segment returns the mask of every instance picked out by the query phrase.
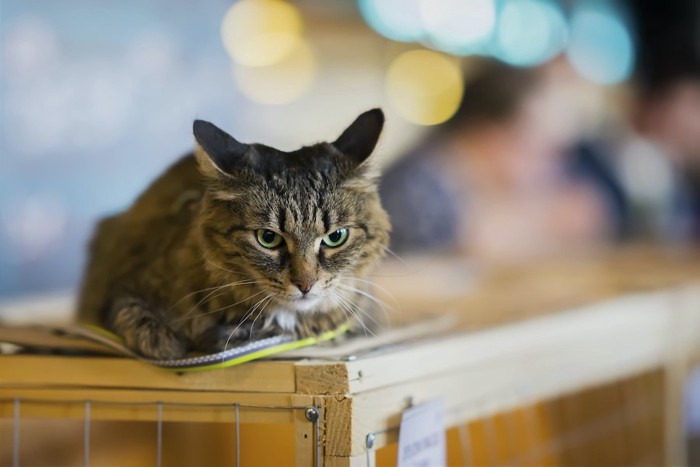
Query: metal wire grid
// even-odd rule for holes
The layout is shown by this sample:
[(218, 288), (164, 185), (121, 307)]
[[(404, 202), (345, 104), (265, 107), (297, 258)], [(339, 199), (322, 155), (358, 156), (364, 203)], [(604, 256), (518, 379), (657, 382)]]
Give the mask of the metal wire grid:
[(83, 428), (83, 467), (90, 467), (90, 440), (91, 410), (94, 405), (132, 406), (154, 406), (157, 414), (156, 467), (162, 467), (163, 431), (163, 411), (165, 407), (219, 408), (224, 409), (234, 409), (235, 439), (235, 466), (240, 467), (240, 410), (251, 409), (274, 410), (303, 410), (307, 420), (314, 425), (314, 467), (320, 467), (321, 463), (320, 408), (316, 406), (279, 406), (233, 403), (200, 403), (149, 401), (144, 402), (101, 400), (92, 399), (88, 400), (24, 398), (0, 398), (0, 404), (13, 404), (12, 435), (12, 467), (20, 467), (20, 447), (21, 403), (42, 404), (83, 404), (84, 408)]

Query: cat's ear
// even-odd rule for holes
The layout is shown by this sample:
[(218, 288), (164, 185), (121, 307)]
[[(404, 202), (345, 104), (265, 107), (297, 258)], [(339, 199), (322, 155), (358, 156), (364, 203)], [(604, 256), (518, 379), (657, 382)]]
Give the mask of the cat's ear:
[(230, 135), (217, 127), (211, 123), (201, 120), (195, 120), (193, 124), (193, 131), (197, 146), (195, 153), (201, 171), (208, 176), (215, 176), (219, 174), (229, 175), (237, 166), (247, 160), (250, 150), (250, 146), (239, 142)]
[(376, 108), (361, 114), (340, 136), (332, 145), (341, 152), (353, 160), (358, 165), (362, 164), (370, 155), (376, 146), (384, 124), (384, 115), (382, 109)]

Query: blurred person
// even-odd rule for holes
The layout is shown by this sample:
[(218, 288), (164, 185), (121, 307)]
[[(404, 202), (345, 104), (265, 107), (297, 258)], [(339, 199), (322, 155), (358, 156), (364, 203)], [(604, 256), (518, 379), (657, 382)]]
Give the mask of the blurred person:
[(633, 236), (660, 240), (683, 241), (692, 237), (698, 218), (693, 219), (693, 189), (690, 172), (700, 164), (700, 66), (691, 74), (679, 74), (659, 86), (639, 88), (631, 110), (630, 129), (619, 150), (620, 175), (633, 207), (631, 225)]
[(614, 174), (615, 180), (611, 181), (621, 189), (625, 207), (621, 220), (621, 237), (627, 240), (680, 244), (700, 238), (700, 124), (700, 50), (698, 25), (700, 12), (697, 2), (679, 1), (670, 3), (642, 0), (630, 3), (636, 22), (639, 54), (635, 75), (631, 83), (630, 98), (621, 123), (606, 129), (596, 142), (587, 141), (578, 145), (574, 152), (579, 163), (590, 166), (607, 166)]
[(421, 146), (400, 160), (386, 172), (381, 188), (382, 197), (393, 223), (392, 246), (397, 252), (451, 250), (487, 261), (518, 261), (541, 255), (582, 252), (608, 242), (614, 230), (613, 208), (608, 196), (589, 173), (566, 163), (566, 149), (577, 136), (577, 127), (569, 101), (561, 90), (563, 70), (557, 66), (534, 69), (515, 68), (490, 60), (466, 83), (461, 104), (455, 115)]
[(610, 182), (620, 190), (624, 209), (619, 218), (621, 239), (654, 243), (684, 244), (700, 237), (700, 135), (700, 66), (691, 62), (678, 62), (661, 71), (663, 67), (657, 68), (652, 79), (637, 79), (632, 85), (632, 94), (624, 120), (597, 140), (581, 142), (573, 151), (577, 163), (588, 166), (605, 167), (613, 177)]

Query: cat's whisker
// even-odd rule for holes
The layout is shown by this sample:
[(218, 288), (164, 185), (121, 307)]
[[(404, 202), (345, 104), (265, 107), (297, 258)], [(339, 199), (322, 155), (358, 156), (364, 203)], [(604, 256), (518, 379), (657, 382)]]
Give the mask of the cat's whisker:
[(344, 284), (337, 284), (336, 287), (347, 291), (356, 293), (368, 298), (377, 304), (383, 307), (389, 307), (389, 304), (372, 294), (366, 291), (350, 285)]
[[(180, 322), (189, 319), (193, 319), (221, 312), (225, 310), (233, 307), (253, 298), (258, 295), (265, 292), (260, 290), (260, 292), (244, 298), (236, 302), (217, 309), (204, 312), (197, 313), (193, 313), (195, 309), (190, 310), (187, 314), (173, 321), (173, 323)], [(217, 295), (217, 297), (223, 294), (223, 291), (221, 294)]]
[(187, 298), (193, 295), (203, 292), (209, 291), (215, 289), (219, 289), (226, 286), (214, 286), (191, 292), (191, 293), (187, 294), (178, 300), (170, 307), (168, 311), (172, 311), (177, 305)]
[(357, 319), (359, 318), (353, 314), (349, 312), (347, 307), (338, 293), (334, 292), (332, 292), (332, 294), (336, 300), (337, 303), (341, 310), (347, 318), (348, 320), (351, 319), (355, 321), (358, 321), (364, 328), (364, 324), (361, 319)]
[[(224, 291), (213, 296), (211, 295), (228, 287), (233, 287), (241, 285), (249, 285), (256, 284), (256, 282), (247, 280), (243, 281), (239, 281), (216, 287), (216, 290), (210, 293), (196, 304), (182, 316), (171, 322), (176, 323), (191, 317), (198, 308), (208, 300), (212, 300), (224, 294), (226, 292)], [(202, 316), (217, 312), (227, 308), (234, 306), (252, 297), (248, 297), (241, 301), (216, 310), (195, 314), (195, 316)]]
[[(234, 282), (207, 288), (192, 292), (186, 295), (176, 302), (171, 306), (170, 310), (174, 309), (177, 304), (179, 304), (183, 300), (195, 294), (207, 291), (213, 290), (215, 291), (211, 293), (213, 293), (224, 288), (238, 285), (242, 285), (248, 283), (252, 283), (256, 282), (248, 279), (244, 279), (246, 280), (242, 280)], [(200, 301), (197, 306), (201, 305), (204, 301)], [(202, 300), (207, 298), (210, 294)]]
[(191, 316), (191, 318), (205, 316), (211, 314), (218, 313), (228, 309), (252, 299), (257, 296), (265, 292), (266, 291), (262, 290), (254, 294), (246, 297), (232, 304), (227, 305), (218, 309), (196, 314), (195, 316)]
[(203, 259), (209, 264), (225, 272), (227, 272), (233, 274), (238, 274), (246, 276), (252, 279), (252, 277), (250, 273), (243, 271), (232, 270), (224, 267), (216, 263), (208, 258), (204, 257)]
[(367, 277), (390, 278), (395, 278), (408, 277), (414, 275), (423, 271), (432, 265), (437, 261), (439, 261), (439, 257), (436, 257), (427, 261), (423, 264), (418, 266), (410, 270), (411, 266), (405, 261), (401, 261), (404, 263), (405, 267), (410, 269), (409, 271), (405, 273), (401, 274), (368, 274)]
[(359, 282), (368, 284), (372, 287), (384, 292), (389, 299), (391, 299), (394, 304), (398, 307), (399, 303), (394, 294), (386, 288), (377, 284), (372, 281), (360, 278), (349, 276), (340, 276), (340, 278)]
[[(255, 309), (254, 308), (247, 311), (235, 328), (230, 332), (224, 345), (224, 351), (228, 350), (228, 345), (232, 337), (236, 332), (250, 317), (254, 313)], [(260, 301), (256, 302), (256, 305), (266, 298), (267, 297), (263, 297)]]
[[(344, 297), (349, 306), (353, 308), (358, 315), (363, 316), (367, 318), (375, 324), (375, 325), (380, 326), (383, 324), (377, 320), (373, 315), (373, 314), (367, 311), (360, 307), (347, 297)], [(388, 316), (385, 315), (387, 320), (388, 320)]]
[(370, 335), (375, 336), (375, 334), (367, 327), (362, 318), (357, 312), (357, 308), (353, 309), (353, 305), (339, 294), (334, 292), (333, 293), (336, 297), (341, 308), (346, 314), (351, 316), (361, 325), (364, 330), (366, 335)]
[(380, 324), (371, 314), (366, 311), (362, 309), (357, 305), (348, 297), (344, 296), (342, 293), (336, 292), (335, 294), (338, 299), (349, 307), (354, 311), (357, 316), (362, 316), (366, 317), (379, 326)]
[(409, 267), (408, 263), (399, 255), (392, 250), (387, 246), (381, 246), (383, 250), (391, 255), (404, 265), (404, 266)]
[[(378, 298), (372, 294), (363, 290), (343, 284), (338, 284), (338, 288), (345, 291), (358, 294), (363, 296), (367, 298), (377, 304), (387, 322), (390, 320), (390, 313), (393, 309), (390, 305)], [(372, 315), (369, 313), (365, 312), (368, 316)]]
[[(224, 345), (224, 351), (228, 350), (227, 349), (231, 339), (235, 333), (253, 314), (264, 301), (276, 295), (275, 293), (270, 293), (257, 302), (244, 316), (237, 326), (232, 330), (227, 339)], [(251, 326), (251, 335), (253, 331)]]
[[(258, 312), (251, 325), (251, 330), (255, 329), (255, 324), (260, 317), (261, 316), (268, 305), (273, 302), (274, 298), (278, 297), (279, 295), (280, 294), (276, 293), (270, 298), (272, 299), (268, 300)], [(253, 336), (253, 332), (251, 331), (250, 341), (251, 340), (252, 342)]]
[[(189, 310), (187, 314), (197, 309), (198, 308), (211, 298), (215, 293), (219, 292), (228, 286), (229, 285), (222, 285), (217, 289), (211, 292), (204, 297), (198, 302)], [(223, 292), (216, 295), (217, 297), (221, 295)]]
[[(346, 301), (348, 301), (358, 313), (367, 318), (378, 326), (382, 326), (381, 325), (379, 318), (375, 318), (374, 313), (367, 311), (351, 301), (350, 299), (346, 298)], [(379, 304), (378, 308), (381, 312), (383, 316), (385, 322), (389, 322), (389, 313)]]
[(391, 306), (382, 300), (370, 293), (361, 289), (354, 287), (350, 286), (346, 284), (338, 283), (337, 287), (347, 291), (359, 294), (371, 300), (381, 307), (381, 308), (385, 310), (387, 309), (392, 310)]
[[(382, 325), (369, 314), (360, 308), (348, 302), (348, 306), (353, 310), (355, 314), (362, 323), (363, 324), (368, 323), (362, 318), (366, 318), (373, 323), (373, 325), (378, 327)], [(374, 336), (375, 334), (370, 329), (370, 333)]]
[[(198, 314), (195, 313), (199, 306), (203, 304), (203, 302), (210, 298), (213, 299), (220, 296), (225, 292), (220, 292), (224, 288), (224, 286), (220, 286), (209, 294), (188, 310), (185, 314), (178, 318), (170, 321), (172, 323), (176, 323), (180, 321), (184, 320), (193, 315), (197, 316)], [(212, 297), (211, 295), (217, 292), (219, 293)]]

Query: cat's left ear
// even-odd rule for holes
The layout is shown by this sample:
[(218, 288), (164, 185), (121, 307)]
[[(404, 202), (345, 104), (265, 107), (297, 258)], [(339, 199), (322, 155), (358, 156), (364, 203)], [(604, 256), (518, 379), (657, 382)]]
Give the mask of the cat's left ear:
[(361, 114), (340, 136), (332, 145), (342, 153), (352, 159), (356, 165), (362, 164), (370, 155), (376, 146), (384, 124), (384, 115), (382, 109), (376, 108)]
[(227, 133), (211, 123), (201, 120), (195, 120), (193, 124), (193, 131), (197, 146), (195, 151), (195, 155), (201, 170), (206, 176), (215, 176), (219, 174), (228, 175), (235, 169), (250, 158), (250, 146), (239, 142)]

